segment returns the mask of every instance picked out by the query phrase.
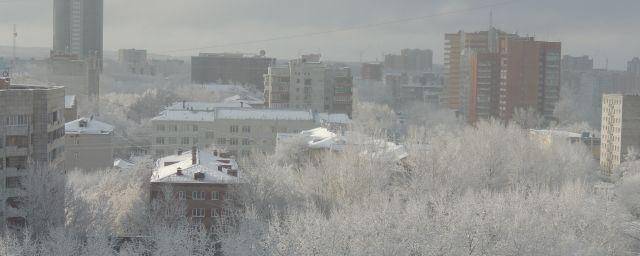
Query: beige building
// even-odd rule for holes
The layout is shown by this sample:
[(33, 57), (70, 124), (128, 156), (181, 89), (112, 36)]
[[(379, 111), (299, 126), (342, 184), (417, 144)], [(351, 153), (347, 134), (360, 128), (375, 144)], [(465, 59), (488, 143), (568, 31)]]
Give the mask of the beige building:
[(90, 118), (81, 118), (65, 124), (65, 142), (66, 146), (65, 157), (65, 164), (66, 170), (71, 170), (78, 169), (87, 171), (102, 170), (113, 167), (113, 154), (114, 150), (113, 145), (114, 128), (110, 125)]
[(289, 62), (288, 66), (284, 67), (269, 67), (264, 79), (265, 83), (265, 103), (267, 108), (285, 108), (299, 110), (310, 110), (317, 113), (323, 112), (336, 113), (344, 113), (350, 116), (352, 111), (352, 97), (353, 79), (350, 68), (344, 67), (330, 67), (319, 61), (320, 55), (304, 55), (299, 58)]
[(602, 101), (602, 119), (601, 140), (602, 144), (600, 161), (602, 169), (608, 174), (623, 162), (628, 152), (629, 148), (633, 147), (637, 150), (640, 149), (640, 96), (636, 95), (608, 94), (604, 94)]
[[(214, 227), (216, 223), (232, 216), (235, 205), (229, 192), (234, 186), (240, 183), (241, 174), (236, 161), (222, 154), (218, 150), (206, 149), (193, 149), (178, 154), (161, 158), (157, 160), (155, 169), (151, 178), (151, 194), (152, 200), (162, 200), (164, 207), (169, 207), (173, 210), (183, 211), (191, 223), (204, 225), (206, 227)], [(152, 210), (164, 211), (169, 210), (161, 208)]]
[(22, 194), (21, 183), (26, 171), (37, 166), (53, 171), (57, 171), (64, 166), (64, 88), (57, 86), (10, 85), (9, 78), (0, 78), (0, 227), (6, 227), (21, 226), (25, 224), (25, 215), (20, 208), (20, 203)]
[[(164, 111), (158, 116), (152, 119), (153, 128), (152, 151), (155, 156), (159, 157), (174, 154), (180, 151), (185, 151), (195, 145), (214, 145), (219, 148), (227, 151), (233, 156), (248, 156), (253, 151), (268, 153), (274, 152), (276, 141), (276, 134), (280, 132), (298, 132), (315, 127), (315, 117), (310, 111), (242, 108), (219, 108), (200, 111), (188, 109), (181, 109), (172, 108)], [(196, 106), (201, 104), (191, 104)]]

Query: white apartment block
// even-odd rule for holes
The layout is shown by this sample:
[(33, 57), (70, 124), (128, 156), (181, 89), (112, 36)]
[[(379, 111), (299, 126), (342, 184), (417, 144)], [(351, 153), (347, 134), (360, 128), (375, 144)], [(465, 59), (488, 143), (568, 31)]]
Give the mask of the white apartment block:
[(265, 87), (265, 101), (266, 107), (278, 109), (284, 108), (298, 110), (310, 110), (316, 113), (324, 112), (335, 113), (344, 113), (351, 116), (352, 93), (353, 81), (350, 69), (345, 67), (336, 68), (330, 67), (319, 61), (319, 55), (303, 55), (302, 57), (290, 61), (288, 66), (274, 67), (270, 67), (264, 77)]
[(638, 150), (640, 149), (640, 96), (636, 95), (608, 94), (604, 94), (602, 101), (602, 118), (601, 141), (601, 150), (600, 163), (604, 171), (608, 174), (623, 162), (628, 152), (629, 148), (634, 147)]
[(64, 113), (65, 109), (64, 88), (59, 86), (51, 86), (11, 85), (8, 78), (0, 78), (0, 225), (3, 229), (7, 227), (20, 226), (25, 225), (25, 216), (20, 207), (20, 200), (23, 192), (21, 181), (25, 176), (28, 170), (36, 166), (57, 172), (64, 164)]
[(104, 170), (113, 167), (113, 155), (114, 149), (113, 145), (114, 127), (106, 123), (95, 120), (92, 118), (82, 118), (65, 123), (65, 142), (66, 146), (65, 153), (65, 164), (66, 170), (72, 170), (77, 169), (87, 171)]
[(316, 125), (314, 116), (310, 111), (265, 109), (237, 108), (221, 108), (207, 111), (183, 110), (165, 110), (158, 116), (152, 119), (153, 128), (152, 149), (153, 154), (157, 157), (175, 154), (181, 151), (187, 151), (193, 146), (213, 146), (225, 150), (236, 157), (248, 156), (254, 151), (265, 153), (272, 153), (275, 149), (277, 133), (290, 132), (298, 132), (312, 128)]

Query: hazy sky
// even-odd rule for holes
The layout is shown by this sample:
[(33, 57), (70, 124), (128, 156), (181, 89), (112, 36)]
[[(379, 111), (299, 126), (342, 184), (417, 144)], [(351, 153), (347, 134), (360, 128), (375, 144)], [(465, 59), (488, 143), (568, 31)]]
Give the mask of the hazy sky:
[[(493, 22), (496, 27), (509, 32), (534, 35), (540, 40), (562, 40), (564, 54), (593, 56), (598, 67), (604, 67), (607, 56), (610, 68), (625, 69), (627, 60), (640, 54), (640, 0), (519, 0), (513, 1), (497, 0), (236, 0), (105, 0), (104, 45), (106, 50), (116, 50), (120, 48), (142, 48), (154, 53), (177, 55), (192, 55), (199, 51), (214, 52), (256, 52), (264, 48), (269, 55), (281, 58), (290, 58), (305, 52), (321, 52), (325, 59), (352, 61), (359, 61), (361, 54), (364, 61), (380, 59), (383, 53), (397, 52), (402, 48), (429, 48), (434, 50), (436, 63), (442, 63), (445, 32), (454, 32), (461, 29), (468, 31), (484, 29), (489, 26), (489, 11), (493, 10)], [(51, 47), (52, 35), (52, 0), (0, 0), (0, 36), (0, 45), (10, 45), (11, 24), (17, 24), (19, 32), (19, 46)], [(361, 25), (372, 24), (409, 17), (426, 17), (433, 17), (352, 31), (348, 31), (244, 45), (234, 44), (239, 42), (326, 31)], [(230, 43), (232, 46), (201, 50), (173, 51), (179, 49), (203, 47)], [(500, 2), (507, 3), (490, 8), (474, 9), (478, 7)]]

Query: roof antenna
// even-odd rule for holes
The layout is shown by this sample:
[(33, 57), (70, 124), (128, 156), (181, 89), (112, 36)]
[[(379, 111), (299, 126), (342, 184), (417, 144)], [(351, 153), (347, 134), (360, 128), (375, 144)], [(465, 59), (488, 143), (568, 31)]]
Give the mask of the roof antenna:
[(489, 26), (490, 29), (493, 28), (493, 19), (492, 10), (490, 10), (490, 28)]

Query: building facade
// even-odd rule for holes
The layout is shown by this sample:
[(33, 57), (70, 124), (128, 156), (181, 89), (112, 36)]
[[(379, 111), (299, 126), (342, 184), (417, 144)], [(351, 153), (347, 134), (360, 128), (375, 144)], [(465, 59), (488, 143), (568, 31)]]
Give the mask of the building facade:
[(290, 61), (287, 67), (270, 67), (264, 78), (265, 84), (265, 99), (266, 107), (271, 108), (284, 108), (298, 110), (310, 110), (315, 112), (344, 113), (350, 116), (352, 112), (353, 78), (350, 68), (340, 66), (330, 67), (319, 61), (319, 55), (304, 55), (299, 58)]
[(504, 41), (505, 49), (501, 54), (500, 109), (500, 117), (504, 120), (510, 120), (517, 109), (533, 109), (548, 121), (554, 119), (554, 109), (559, 100), (561, 75), (561, 43), (537, 41), (532, 38), (511, 38)]
[(65, 164), (66, 170), (72, 170), (77, 169), (87, 171), (105, 170), (112, 167), (114, 162), (113, 157), (114, 150), (113, 143), (114, 129), (111, 125), (89, 118), (81, 118), (65, 123)]
[(632, 60), (627, 63), (627, 72), (637, 75), (640, 75), (640, 58), (636, 57), (635, 56)]
[(25, 224), (25, 214), (20, 208), (20, 201), (23, 191), (20, 180), (26, 176), (27, 171), (37, 167), (49, 171), (60, 171), (64, 164), (64, 87), (52, 86), (10, 85), (9, 78), (0, 78), (0, 212), (0, 226), (4, 227), (21, 226)]
[(500, 70), (500, 54), (481, 50), (475, 50), (469, 49), (462, 52), (461, 71), (462, 69), (460, 92), (460, 101), (459, 114), (465, 118), (470, 124), (474, 124), (481, 119), (486, 120), (499, 117)]
[(179, 210), (179, 214), (184, 214), (192, 224), (199, 225), (209, 228), (214, 228), (220, 222), (232, 217), (234, 211), (237, 207), (233, 200), (233, 187), (241, 183), (241, 175), (236, 160), (226, 157), (217, 150), (205, 149), (193, 149), (190, 151), (180, 152), (180, 154), (164, 157), (157, 160), (155, 169), (151, 178), (151, 199), (161, 201), (160, 207), (151, 210), (158, 214), (163, 212)]
[(630, 148), (640, 149), (640, 96), (634, 95), (612, 94), (605, 94), (602, 98), (602, 117), (601, 140), (601, 150), (600, 163), (603, 170), (606, 174), (611, 174), (612, 171), (624, 161)]
[(152, 146), (152, 151), (156, 157), (160, 157), (173, 154), (180, 151), (184, 151), (195, 145), (202, 146), (213, 146), (225, 150), (236, 157), (245, 157), (256, 151), (262, 153), (274, 153), (277, 132), (297, 132), (315, 127), (314, 116), (310, 111), (237, 108), (220, 108), (207, 111), (193, 111), (189, 109), (181, 110), (166, 110), (151, 120), (154, 127)]
[(253, 85), (258, 89), (262, 91), (263, 81), (263, 77), (268, 71), (268, 67), (275, 65), (275, 58), (266, 57), (262, 51), (260, 55), (250, 55), (226, 53), (202, 53), (191, 58), (191, 79), (192, 83), (205, 84), (215, 83)]
[(362, 63), (361, 70), (361, 79), (366, 80), (382, 81), (383, 77), (383, 65), (380, 63)]
[(147, 61), (147, 51), (140, 49), (118, 49), (118, 62), (127, 69), (128, 72), (135, 74), (152, 74), (152, 68)]
[(76, 96), (74, 95), (65, 95), (65, 109), (64, 113), (65, 121), (74, 120), (78, 118), (78, 116), (77, 105), (78, 105)]
[(399, 55), (393, 54), (385, 55), (384, 67), (387, 71), (400, 72), (427, 72), (432, 70), (433, 62), (433, 51), (426, 49), (402, 49)]
[(87, 59), (91, 57), (95, 57), (100, 71), (102, 69), (103, 49), (103, 0), (54, 0), (53, 5), (54, 14), (53, 29), (53, 51), (55, 55), (74, 55), (81, 59)]
[(574, 57), (569, 55), (564, 55), (562, 59), (562, 67), (563, 71), (570, 72), (574, 72), (589, 71), (593, 70), (593, 59), (586, 55), (578, 57)]

